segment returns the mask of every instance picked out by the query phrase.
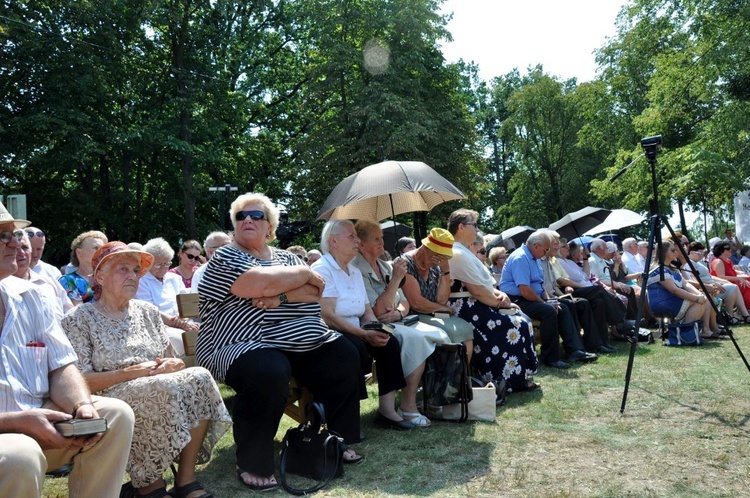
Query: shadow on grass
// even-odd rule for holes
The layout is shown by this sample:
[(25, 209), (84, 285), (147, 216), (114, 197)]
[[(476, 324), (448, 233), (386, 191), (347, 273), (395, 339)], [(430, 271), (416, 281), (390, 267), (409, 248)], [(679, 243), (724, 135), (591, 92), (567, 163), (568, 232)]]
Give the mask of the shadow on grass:
[[(336, 479), (324, 489), (326, 494), (341, 496), (375, 496), (383, 494), (413, 496), (425, 496), (443, 492), (447, 489), (469, 484), (474, 478), (490, 473), (495, 443), (487, 441), (478, 441), (475, 435), (478, 422), (457, 423), (433, 421), (432, 427), (403, 432), (376, 428), (373, 423), (375, 410), (362, 415), (362, 430), (366, 436), (366, 440), (352, 447), (365, 458), (361, 464), (344, 467), (344, 476)], [(235, 478), (235, 446), (231, 436), (222, 438), (222, 443), (215, 448), (211, 462), (200, 470), (197, 477), (216, 496), (255, 496)], [(276, 469), (281, 446), (279, 442), (288, 427), (297, 425), (285, 417), (275, 441)], [(270, 495), (286, 495), (284, 491), (280, 489)], [(536, 394), (527, 392), (524, 397)], [(312, 484), (308, 480), (304, 485)]]

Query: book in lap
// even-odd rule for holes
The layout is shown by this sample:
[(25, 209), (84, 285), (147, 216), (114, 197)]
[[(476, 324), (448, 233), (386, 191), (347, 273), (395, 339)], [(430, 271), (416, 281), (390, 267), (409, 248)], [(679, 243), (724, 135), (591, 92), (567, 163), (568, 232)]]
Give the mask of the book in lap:
[(70, 437), (90, 435), (106, 432), (107, 428), (107, 421), (103, 418), (95, 418), (93, 419), (73, 419), (66, 421), (53, 424), (63, 437)]
[(387, 323), (377, 322), (372, 322), (365, 324), (361, 327), (366, 330), (376, 330), (390, 334), (393, 334), (395, 328)]

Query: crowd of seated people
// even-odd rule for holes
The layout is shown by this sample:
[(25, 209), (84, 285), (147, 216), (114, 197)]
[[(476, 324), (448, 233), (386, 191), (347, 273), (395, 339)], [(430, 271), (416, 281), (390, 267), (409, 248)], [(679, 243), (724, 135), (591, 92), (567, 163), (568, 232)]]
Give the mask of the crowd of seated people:
[[(39, 315), (40, 336), (19, 335), (18, 341), (39, 341), (55, 347), (55, 368), (40, 373), (50, 377), (49, 389), (32, 400), (13, 400), (14, 408), (0, 414), (0, 440), (22, 449), (9, 460), (22, 462), (0, 470), (0, 496), (38, 496), (44, 469), (19, 458), (42, 453), (50, 466), (73, 462), (70, 496), (126, 496), (205, 498), (212, 496), (196, 479), (196, 465), (207, 462), (218, 439), (231, 427), (235, 445), (235, 476), (241, 484), (257, 492), (277, 488), (273, 442), (285, 407), (292, 377), (324, 405), (329, 427), (343, 437), (347, 446), (343, 459), (348, 465), (364, 460), (356, 446), (368, 430), (361, 425), (359, 401), (367, 396), (365, 380), (376, 358), (378, 399), (375, 428), (402, 430), (431, 427), (430, 414), (421, 412), (416, 395), (427, 358), (439, 344), (464, 342), (473, 371), (484, 380), (504, 379), (511, 394), (540, 388), (533, 378), (541, 363), (554, 368), (569, 368), (572, 362), (589, 363), (616, 350), (609, 343), (609, 330), (622, 327), (640, 292), (647, 285), (650, 305), (678, 321), (701, 320), (706, 338), (719, 338), (722, 333), (708, 300), (718, 296), (737, 322), (749, 323), (750, 277), (734, 268), (732, 244), (746, 257), (748, 249), (731, 240), (714, 244), (710, 265), (700, 242), (688, 245), (687, 252), (710, 293), (706, 296), (668, 239), (656, 250), (671, 263), (662, 268), (669, 277), (660, 281), (658, 252), (654, 254), (647, 282), (640, 282), (648, 244), (625, 238), (621, 254), (613, 244), (594, 239), (589, 256), (586, 247), (563, 240), (553, 231), (539, 230), (512, 253), (499, 246), (487, 254), (477, 212), (460, 208), (451, 214), (445, 228), (433, 228), (418, 246), (412, 238), (398, 240), (395, 260), (384, 259), (383, 232), (375, 222), (335, 220), (325, 224), (319, 249), (294, 246), (282, 251), (274, 242), (280, 216), (275, 205), (262, 193), (238, 196), (230, 208), (234, 232), (211, 232), (202, 245), (191, 239), (179, 246), (174, 268), (175, 251), (164, 238), (126, 246), (97, 231), (82, 232), (71, 243), (71, 268), (63, 274), (41, 260), (45, 241), (43, 231), (9, 216), (0, 203), (0, 247), (16, 257), (0, 266), (0, 293), (30, 296), (14, 305), (20, 314)], [(106, 416), (112, 429), (103, 436), (40, 444), (39, 433), (46, 428), (37, 415), (43, 412), (47, 421)], [(192, 291), (200, 294), (200, 325), (178, 317), (177, 295)], [(183, 363), (182, 331), (199, 329), (194, 368)], [(107, 466), (106, 482), (85, 482), (91, 458)], [(19, 441), (6, 421), (25, 420), (33, 414), (36, 421)], [(232, 414), (227, 411), (217, 386), (220, 381), (235, 391)], [(172, 462), (179, 463), (169, 492), (163, 475)], [(365, 327), (370, 321), (392, 324), (393, 334)], [(535, 348), (531, 318), (539, 320), (540, 355)], [(35, 476), (22, 483), (8, 475), (19, 470)], [(403, 324), (405, 315), (418, 314), (416, 324)], [(131, 479), (121, 486), (124, 473)]]

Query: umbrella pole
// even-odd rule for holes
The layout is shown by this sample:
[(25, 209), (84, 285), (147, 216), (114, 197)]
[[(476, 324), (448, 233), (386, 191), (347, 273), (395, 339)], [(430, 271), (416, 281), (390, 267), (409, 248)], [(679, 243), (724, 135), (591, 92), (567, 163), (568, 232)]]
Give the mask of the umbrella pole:
[[(391, 218), (392, 224), (392, 229), (395, 241), (398, 241), (398, 233), (396, 225), (395, 216), (395, 211), (393, 203), (393, 198), (392, 194), (389, 194), (389, 198), (392, 214)], [(399, 255), (393, 255), (386, 247), (387, 254), (391, 255), (391, 259), (393, 259)], [(392, 250), (395, 248), (391, 248)]]

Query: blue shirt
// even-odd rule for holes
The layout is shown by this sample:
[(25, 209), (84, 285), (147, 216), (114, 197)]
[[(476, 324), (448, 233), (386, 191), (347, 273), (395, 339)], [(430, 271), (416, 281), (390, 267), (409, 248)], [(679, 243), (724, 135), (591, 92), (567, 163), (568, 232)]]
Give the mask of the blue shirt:
[(528, 286), (541, 297), (543, 293), (544, 274), (540, 262), (534, 258), (528, 247), (524, 244), (509, 256), (503, 268), (499, 288), (503, 292), (510, 296), (522, 296), (518, 285), (524, 285)]

